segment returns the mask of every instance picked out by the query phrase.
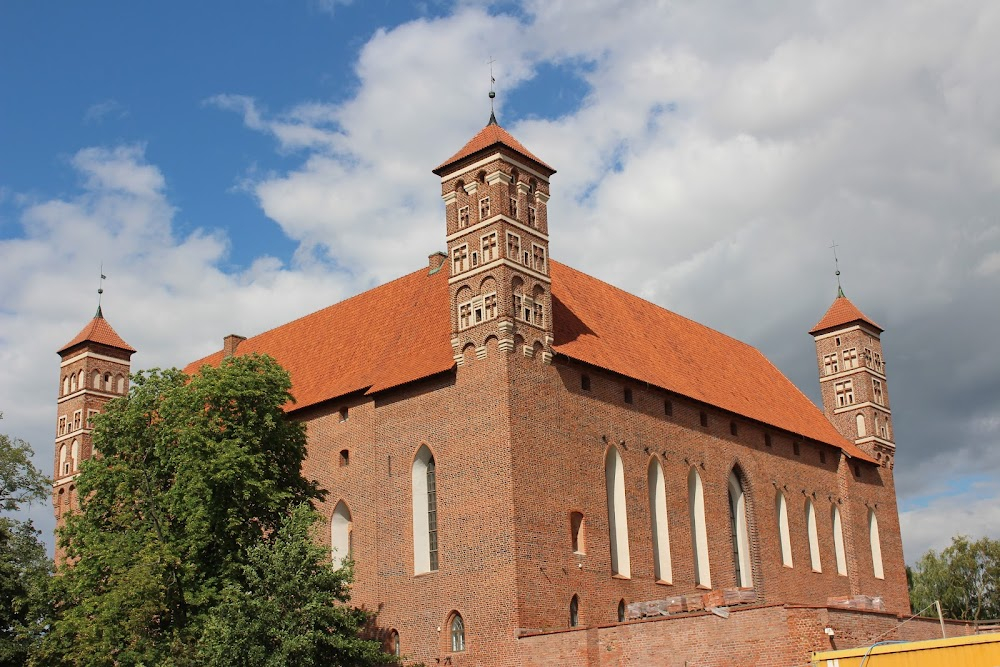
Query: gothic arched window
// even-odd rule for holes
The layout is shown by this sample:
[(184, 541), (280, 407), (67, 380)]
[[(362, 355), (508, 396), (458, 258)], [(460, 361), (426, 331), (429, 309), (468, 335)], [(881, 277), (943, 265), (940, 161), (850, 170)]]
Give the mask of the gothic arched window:
[(688, 478), (689, 505), (692, 547), (695, 564), (695, 584), (710, 587), (711, 583), (705, 517), (704, 496), (701, 478), (696, 469), (692, 466)]
[(835, 504), (832, 508), (832, 524), (837, 570), (839, 575), (847, 575), (847, 568), (846, 557), (843, 533), (841, 517), (839, 509)]
[(811, 499), (806, 499), (805, 510), (811, 566), (813, 571), (818, 572), (822, 571), (819, 547), (815, 509)]
[(654, 456), (650, 461), (648, 468), (648, 490), (654, 554), (654, 572), (657, 580), (668, 583), (672, 583), (672, 570), (666, 502), (665, 482), (661, 464)]
[(630, 562), (627, 518), (625, 502), (625, 490), (623, 464), (620, 456), (616, 448), (610, 447), (607, 453), (605, 461), (606, 490), (608, 509), (609, 536), (612, 573), (624, 577), (630, 577)]
[(570, 627), (577, 627), (579, 624), (579, 600), (578, 595), (574, 594), (571, 600), (569, 609), (570, 613)]
[(457, 612), (454, 612), (450, 625), (451, 651), (458, 652), (465, 650), (465, 633), (464, 622), (461, 615)]
[(334, 565), (339, 567), (349, 560), (353, 558), (353, 525), (352, 516), (349, 508), (345, 502), (341, 500), (336, 506), (331, 517), (331, 552)]
[(784, 496), (779, 490), (776, 495), (776, 514), (779, 537), (779, 542), (782, 564), (787, 567), (793, 567), (793, 563), (787, 509), (787, 504)]
[(746, 501), (746, 495), (736, 469), (730, 472), (728, 483), (728, 497), (729, 501), (734, 564), (736, 580), (740, 587), (749, 587), (753, 585), (752, 571), (750, 557), (750, 547)]
[(421, 445), (414, 459), (411, 470), (413, 524), (414, 570), (416, 574), (438, 570), (438, 535), (436, 489), (436, 468), (435, 461), (429, 449)]
[(869, 517), (868, 515), (870, 544), (872, 556), (873, 570), (874, 576), (878, 579), (884, 579), (884, 575), (882, 559), (878, 522), (873, 509), (869, 509)]

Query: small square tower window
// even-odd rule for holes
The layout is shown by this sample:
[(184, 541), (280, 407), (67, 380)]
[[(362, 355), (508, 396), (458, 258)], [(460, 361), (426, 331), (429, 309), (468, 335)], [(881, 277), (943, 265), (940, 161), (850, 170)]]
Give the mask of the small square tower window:
[(349, 449), (344, 449), (339, 452), (339, 467), (345, 467), (349, 465)]
[(339, 411), (339, 421), (344, 422), (348, 420), (349, 416), (349, 408), (346, 406), (342, 406)]

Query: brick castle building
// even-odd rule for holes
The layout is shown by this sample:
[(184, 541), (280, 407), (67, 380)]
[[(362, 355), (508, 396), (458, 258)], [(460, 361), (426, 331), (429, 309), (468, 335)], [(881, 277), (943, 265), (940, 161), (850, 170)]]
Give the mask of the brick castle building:
[[(433, 173), (441, 178), (447, 252), (430, 254), (428, 267), (254, 337), (226, 336), (222, 351), (188, 365), (188, 373), (234, 354), (269, 353), (291, 372), (296, 403), (289, 412), (308, 426), (309, 450), (303, 472), (330, 492), (322, 507), (334, 560), (350, 556), (356, 563), (352, 602), (376, 611), (389, 648), (416, 662), (458, 665), (621, 664), (742, 664), (705, 656), (721, 644), (750, 652), (757, 635), (773, 634), (755, 664), (777, 664), (833, 642), (824, 629), (866, 638), (909, 605), (892, 470), (895, 450), (879, 327), (840, 293), (813, 330), (824, 406), (821, 411), (756, 349), (550, 259), (547, 204), (553, 170), (490, 118), (490, 123)], [(131, 349), (100, 313), (62, 350), (54, 497), (57, 517), (72, 504), (77, 463), (91, 455), (88, 416), (108, 399), (126, 392)]]

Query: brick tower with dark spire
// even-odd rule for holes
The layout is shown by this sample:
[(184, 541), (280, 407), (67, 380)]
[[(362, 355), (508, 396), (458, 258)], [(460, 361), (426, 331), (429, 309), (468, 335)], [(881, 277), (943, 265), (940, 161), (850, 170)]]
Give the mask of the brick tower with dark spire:
[[(68, 343), (57, 351), (61, 359), (54, 458), (53, 505), (58, 529), (62, 527), (66, 513), (77, 508), (75, 481), (81, 463), (94, 455), (92, 439), (92, 420), (109, 400), (127, 393), (129, 384), (130, 359), (135, 350), (120, 337), (104, 317), (100, 305), (94, 318)], [(56, 562), (62, 561), (62, 549), (56, 548)]]

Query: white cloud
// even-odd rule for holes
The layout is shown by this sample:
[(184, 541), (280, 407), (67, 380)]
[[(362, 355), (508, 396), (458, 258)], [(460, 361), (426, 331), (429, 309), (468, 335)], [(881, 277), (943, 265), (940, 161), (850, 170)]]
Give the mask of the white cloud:
[[(93, 301), (92, 285), (78, 285), (79, 276), (95, 274), (101, 254), (108, 264), (108, 316), (124, 337), (141, 351), (137, 365), (179, 364), (215, 348), (223, 332), (253, 333), (417, 267), (428, 252), (444, 248), (438, 181), (429, 171), (483, 126), (489, 112), (480, 82), (487, 58), (498, 59), (498, 116), (513, 134), (556, 169), (550, 205), (552, 256), (758, 346), (801, 386), (815, 395), (815, 361), (807, 331), (833, 299), (831, 241), (839, 243), (844, 287), (858, 306), (886, 328), (885, 345), (898, 454), (895, 479), (902, 499), (924, 496), (943, 478), (1000, 473), (1000, 435), (996, 428), (1000, 367), (992, 338), (1000, 327), (996, 298), (1000, 268), (1000, 142), (995, 128), (1000, 112), (1000, 6), (975, 2), (713, 3), (525, 1), (523, 16), (493, 15), (465, 2), (443, 18), (421, 19), (376, 32), (360, 50), (355, 67), (356, 93), (339, 103), (311, 100), (273, 112), (265, 100), (221, 92), (207, 103), (237, 113), (249, 129), (274, 137), (277, 151), (297, 165), (279, 172), (250, 173), (246, 186), (263, 211), (300, 245), (293, 267), (265, 257), (235, 276), (221, 270), (228, 239), (211, 229), (176, 238), (176, 211), (164, 194), (164, 174), (144, 160), (141, 145), (83, 150), (72, 160), (83, 181), (79, 196), (34, 202), (24, 209), (25, 240), (0, 242), (0, 278), (25, 284), (0, 312), (0, 360), (27, 377), (81, 326), (79, 304)], [(589, 87), (581, 105), (559, 117), (506, 122), (504, 91), (514, 91), (544, 63), (574, 70)], [(32, 415), (32, 429), (51, 420), (52, 377), (29, 378), (29, 393), (0, 386), (0, 404), (11, 427), (15, 404)], [(932, 541), (928, 526), (949, 534), (954, 525), (937, 518), (956, 507), (943, 500), (905, 513), (907, 553), (918, 555)], [(1000, 491), (984, 484), (965, 497), (987, 516)]]

